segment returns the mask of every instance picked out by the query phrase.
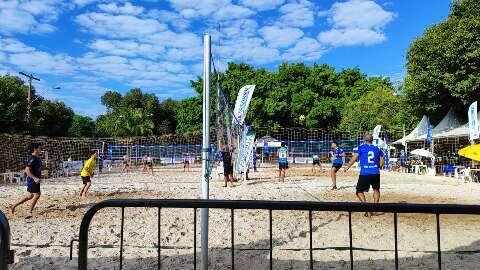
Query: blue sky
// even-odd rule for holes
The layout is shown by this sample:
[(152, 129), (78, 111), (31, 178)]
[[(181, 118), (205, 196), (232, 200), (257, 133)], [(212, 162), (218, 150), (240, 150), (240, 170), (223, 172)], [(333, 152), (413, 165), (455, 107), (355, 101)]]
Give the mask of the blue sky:
[[(274, 71), (281, 62), (327, 63), (337, 68), (358, 67), (370, 76), (390, 76), (394, 82), (402, 79), (405, 73), (405, 57), (409, 44), (429, 26), (442, 20), (448, 15), (450, 0), (266, 0), (146, 0), (142, 1), (64, 0), (0, 0), (0, 74), (16, 74), (20, 71), (34, 74), (42, 80), (35, 83), (38, 92), (45, 97), (63, 101), (78, 113), (94, 117), (105, 111), (99, 100), (104, 91), (112, 89), (123, 93), (134, 87), (156, 94), (161, 100), (167, 98), (181, 99), (195, 94), (189, 86), (189, 81), (202, 74), (202, 36), (207, 31), (212, 34), (213, 53), (218, 66), (224, 67), (228, 61), (245, 62)], [(219, 23), (221, 32), (216, 30)], [(62, 89), (54, 90), (58, 85)]]

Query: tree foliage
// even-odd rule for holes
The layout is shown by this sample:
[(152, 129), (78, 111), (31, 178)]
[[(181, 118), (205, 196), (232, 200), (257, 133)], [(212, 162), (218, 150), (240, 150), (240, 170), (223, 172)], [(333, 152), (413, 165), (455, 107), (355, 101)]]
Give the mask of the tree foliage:
[(95, 123), (91, 118), (86, 116), (74, 115), (72, 119), (72, 122), (70, 127), (68, 130), (68, 135), (72, 137), (93, 137), (95, 134)]
[(168, 99), (160, 103), (157, 97), (153, 94), (145, 93), (139, 88), (134, 88), (123, 95), (114, 91), (107, 91), (101, 98), (102, 103), (107, 109), (107, 113), (98, 117), (96, 123), (96, 131), (98, 135), (105, 136), (143, 136), (157, 134), (163, 134), (174, 133), (177, 124), (175, 114), (177, 102), (171, 99)]
[[(333, 67), (326, 65), (314, 65), (310, 67), (300, 63), (294, 64), (285, 63), (280, 65), (278, 71), (271, 72), (262, 68), (256, 69), (246, 64), (229, 63), (227, 70), (220, 75), (221, 86), (228, 96), (232, 107), (239, 89), (243, 86), (249, 84), (255, 84), (256, 88), (250, 106), (246, 121), (256, 126), (283, 127), (301, 126), (309, 128), (326, 128), (333, 129), (337, 128), (347, 104), (365, 95), (376, 88), (383, 87), (393, 90), (389, 80), (375, 77), (369, 78), (357, 68), (346, 69), (337, 73)], [(199, 95), (195, 97), (180, 102), (177, 112), (177, 132), (197, 130), (201, 127), (201, 105), (202, 81), (200, 78), (190, 83)], [(216, 103), (215, 82), (211, 83), (211, 104)], [(211, 117), (214, 116), (215, 105), (211, 105)], [(305, 122), (298, 121), (301, 115), (305, 116)], [(213, 74), (211, 78), (217, 78)]]
[(417, 39), (411, 44), (407, 57), (407, 75), (404, 86), (404, 90), (407, 98), (417, 115), (426, 114), (435, 120), (439, 120), (451, 106), (463, 115), (468, 105), (472, 102), (480, 99), (480, 2), (476, 0), (458, 0), (453, 2), (450, 14), (446, 20), (427, 29), (423, 36)]
[(348, 103), (342, 114), (342, 119), (340, 125), (340, 129), (345, 130), (371, 130), (377, 125), (381, 124), (385, 130), (398, 130), (402, 129), (403, 125), (410, 126), (414, 125), (420, 120), (416, 117), (411, 117), (412, 113), (404, 101), (404, 97), (395, 95), (392, 89), (388, 87), (380, 87), (359, 98)]

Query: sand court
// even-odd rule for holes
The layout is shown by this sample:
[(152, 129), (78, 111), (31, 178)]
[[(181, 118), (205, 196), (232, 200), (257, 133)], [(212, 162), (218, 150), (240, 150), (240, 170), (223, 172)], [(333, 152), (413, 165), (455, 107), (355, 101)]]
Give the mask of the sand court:
[[(14, 216), (8, 213), (12, 232), (12, 247), (15, 251), (15, 262), (11, 269), (76, 269), (77, 243), (74, 248), (74, 259), (69, 261), (69, 245), (71, 239), (77, 238), (82, 217), (92, 205), (105, 199), (120, 198), (195, 199), (200, 195), (199, 169), (184, 173), (180, 168), (157, 169), (153, 178), (139, 171), (126, 174), (107, 174), (94, 178), (91, 192), (87, 198), (82, 199), (77, 196), (82, 182), (78, 177), (62, 178), (48, 181), (42, 185), (42, 195), (33, 218), (26, 219), (27, 206), (20, 206)], [(330, 180), (325, 173), (312, 174), (309, 167), (297, 167), (288, 171), (285, 183), (278, 183), (276, 177), (278, 171), (272, 167), (265, 167), (250, 175), (252, 179), (233, 188), (222, 188), (222, 181), (212, 180), (210, 184), (211, 199), (251, 200), (357, 201), (354, 193), (357, 172), (339, 173), (338, 180), (339, 191), (329, 191)], [(382, 173), (382, 202), (477, 204), (480, 186), (473, 183), (465, 184), (451, 178), (421, 176), (395, 173)], [(394, 268), (393, 213), (376, 213), (372, 218), (366, 218), (360, 213), (352, 214), (355, 269), (389, 269)], [(308, 211), (273, 211), (273, 269), (309, 269), (309, 236)], [(398, 214), (399, 259), (401, 269), (437, 269), (435, 215), (412, 214)], [(124, 230), (124, 269), (157, 269), (158, 208), (126, 208)], [(235, 269), (269, 269), (269, 228), (268, 211), (258, 210), (234, 210)], [(312, 212), (314, 269), (349, 269), (348, 213), (336, 212)], [(477, 230), (480, 216), (441, 216), (441, 224), (443, 261), (445, 269), (477, 269), (480, 249), (480, 234)], [(193, 209), (168, 209), (162, 208), (161, 213), (161, 259), (162, 269), (193, 269)], [(118, 269), (120, 242), (120, 209), (102, 209), (94, 218), (90, 226), (89, 241), (89, 269)], [(210, 263), (212, 269), (230, 269), (231, 257), (230, 210), (212, 209), (210, 213)], [(2, 212), (6, 212), (8, 204), (15, 200), (25, 192), (24, 186), (0, 186)], [(200, 260), (200, 211), (197, 215), (197, 264)]]

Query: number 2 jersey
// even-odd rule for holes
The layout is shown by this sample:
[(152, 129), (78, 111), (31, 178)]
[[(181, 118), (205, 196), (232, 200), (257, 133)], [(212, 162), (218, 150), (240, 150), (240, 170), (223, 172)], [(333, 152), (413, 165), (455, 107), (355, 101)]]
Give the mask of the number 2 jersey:
[(369, 144), (361, 144), (356, 152), (359, 158), (360, 166), (360, 175), (373, 175), (380, 174), (379, 165), (380, 158), (384, 156), (383, 152), (376, 146)]

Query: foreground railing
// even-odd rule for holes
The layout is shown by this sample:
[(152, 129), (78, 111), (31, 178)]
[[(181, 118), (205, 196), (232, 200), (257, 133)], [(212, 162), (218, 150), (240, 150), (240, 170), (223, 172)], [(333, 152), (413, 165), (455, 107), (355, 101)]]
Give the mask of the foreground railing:
[(313, 269), (314, 262), (313, 253), (312, 218), (312, 212), (332, 211), (348, 213), (349, 235), (350, 269), (354, 268), (352, 228), (352, 212), (374, 212), (393, 213), (395, 261), (395, 269), (398, 269), (398, 244), (397, 213), (411, 213), (432, 214), (436, 215), (436, 227), (438, 268), (442, 270), (440, 219), (440, 215), (450, 214), (471, 215), (480, 215), (480, 206), (475, 205), (417, 204), (404, 204), (388, 203), (374, 204), (370, 203), (328, 202), (286, 201), (242, 201), (220, 200), (164, 200), (144, 199), (140, 200), (132, 199), (115, 199), (101, 202), (90, 208), (82, 219), (79, 236), (79, 247), (78, 270), (87, 270), (88, 233), (90, 224), (93, 217), (101, 208), (121, 208), (120, 256), (119, 269), (123, 269), (123, 240), (125, 208), (158, 208), (158, 243), (157, 247), (158, 269), (161, 269), (161, 247), (160, 242), (161, 236), (160, 232), (161, 208), (193, 208), (193, 268), (196, 269), (196, 259), (197, 209), (202, 208), (231, 209), (231, 269), (235, 269), (234, 242), (234, 210), (241, 209), (268, 210), (269, 214), (269, 267), (273, 270), (273, 261), (272, 252), (273, 248), (272, 227), (272, 211), (283, 210), (308, 211), (309, 229), (309, 252), (310, 269)]
[(10, 230), (9, 223), (6, 217), (2, 211), (0, 211), (0, 270), (6, 270), (8, 269), (8, 265), (13, 263), (14, 261), (14, 254), (12, 250), (10, 250)]

